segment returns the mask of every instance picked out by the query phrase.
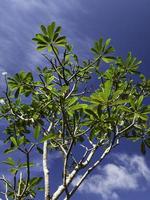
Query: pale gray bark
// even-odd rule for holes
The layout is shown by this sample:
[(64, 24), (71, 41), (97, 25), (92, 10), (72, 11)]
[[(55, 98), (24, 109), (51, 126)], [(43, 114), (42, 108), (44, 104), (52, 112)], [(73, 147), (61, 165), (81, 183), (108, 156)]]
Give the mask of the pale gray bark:
[[(48, 141), (46, 141), (48, 140), (44, 141), (43, 148), (43, 165), (44, 181), (45, 190), (44, 197), (45, 195), (45, 200), (50, 200), (50, 174), (48, 166), (49, 166), (48, 163)], [(45, 136), (50, 132), (53, 125), (53, 123), (50, 123), (49, 127), (48, 128), (46, 132), (45, 130), (44, 136)]]
[(49, 176), (48, 161), (48, 149), (47, 145), (48, 147), (48, 143), (46, 140), (43, 145), (43, 166), (44, 178), (44, 182), (45, 188), (44, 186), (45, 190), (45, 200), (50, 200), (50, 185)]

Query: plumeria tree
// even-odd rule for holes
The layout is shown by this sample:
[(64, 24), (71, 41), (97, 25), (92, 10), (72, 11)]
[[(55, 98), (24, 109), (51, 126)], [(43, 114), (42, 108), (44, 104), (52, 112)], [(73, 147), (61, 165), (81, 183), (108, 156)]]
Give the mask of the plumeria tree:
[[(75, 54), (72, 47), (67, 41), (66, 37), (61, 35), (61, 27), (52, 22), (48, 27), (41, 25), (41, 33), (36, 34), (33, 40), (37, 46), (37, 50), (41, 51), (47, 62), (45, 67), (37, 67), (37, 73), (33, 74), (29, 72), (22, 71), (17, 73), (13, 76), (8, 76), (7, 73), (3, 73), (6, 83), (6, 90), (1, 94), (0, 107), (0, 114), (2, 121), (7, 126), (2, 137), (7, 147), (4, 152), (9, 157), (2, 163), (10, 166), (10, 172), (12, 176), (11, 182), (6, 176), (1, 176), (0, 180), (5, 186), (5, 190), (1, 192), (5, 199), (21, 200), (26, 199), (34, 199), (38, 190), (41, 190), (41, 183), (44, 190), (44, 200), (56, 200), (63, 197), (64, 200), (71, 199), (82, 183), (87, 177), (123, 139), (135, 141), (140, 141), (142, 154), (146, 154), (146, 148), (150, 148), (150, 131), (149, 120), (150, 106), (145, 104), (144, 100), (150, 96), (150, 82), (138, 69), (141, 62), (129, 52), (126, 58), (114, 57), (114, 49), (110, 44), (110, 38), (105, 41), (101, 38), (95, 42), (91, 50), (94, 58), (83, 61)], [(54, 181), (55, 172), (50, 170), (48, 158), (53, 152), (57, 152), (61, 155), (59, 168), (63, 171), (60, 177), (61, 183), (54, 192), (52, 188)], [(32, 151), (42, 154), (43, 172), (43, 177), (34, 177), (31, 173), (31, 167), (34, 168), (34, 164), (31, 158)], [(12, 151), (25, 157), (24, 162), (17, 160), (12, 155)], [(102, 70), (104, 65), (106, 70)], [(91, 86), (94, 82), (94, 88)], [(79, 181), (74, 182), (75, 179)]]

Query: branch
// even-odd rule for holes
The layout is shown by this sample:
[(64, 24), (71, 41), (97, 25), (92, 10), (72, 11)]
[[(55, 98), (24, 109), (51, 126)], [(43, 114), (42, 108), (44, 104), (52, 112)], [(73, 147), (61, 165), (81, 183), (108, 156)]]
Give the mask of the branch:
[(86, 167), (89, 163), (93, 157), (96, 152), (97, 148), (98, 150), (98, 145), (94, 145), (94, 146), (88, 156), (84, 162), (82, 161), (81, 163), (82, 167)]
[(21, 190), (22, 177), (22, 173), (21, 171), (19, 179), (18, 188), (17, 196), (20, 196)]
[(67, 175), (68, 171), (67, 172), (68, 168), (67, 170), (68, 164), (68, 162), (71, 151), (72, 148), (74, 143), (74, 139), (72, 139), (72, 142), (71, 142), (68, 150), (66, 155), (64, 155), (64, 162), (63, 177), (63, 184), (65, 188), (66, 194), (68, 195), (69, 194), (68, 191), (66, 183), (67, 178), (68, 174)]
[(2, 179), (0, 176), (0, 181), (2, 181), (6, 183), (7, 183), (8, 186), (13, 190), (13, 189), (12, 185), (8, 182), (4, 176), (3, 174)]
[(57, 140), (53, 140), (53, 144), (54, 143), (59, 146), (61, 150), (64, 155), (67, 155), (67, 153), (65, 149), (62, 144), (61, 145), (58, 141), (57, 143)]
[(76, 137), (79, 137), (86, 134), (86, 133), (90, 131), (94, 128), (93, 124), (92, 126), (88, 128), (84, 131), (83, 132), (76, 135)]
[[(79, 171), (80, 167), (78, 164), (74, 169), (69, 175), (66, 180), (66, 186), (68, 186), (71, 182), (75, 176), (78, 171)], [(65, 186), (64, 185), (60, 185), (62, 186), (59, 186), (55, 193), (53, 195), (51, 199), (52, 200), (58, 200), (58, 199), (60, 196), (65, 190)]]
[(26, 155), (27, 171), (27, 176), (25, 186), (21, 194), (18, 198), (18, 200), (21, 200), (26, 192), (27, 190), (30, 179), (30, 165), (29, 152), (27, 152)]
[(4, 174), (1, 179), (0, 177), (0, 180), (4, 182), (5, 184), (5, 192), (0, 192), (3, 196), (4, 195), (6, 200), (9, 200), (8, 195), (8, 187), (11, 189), (14, 194), (14, 200), (18, 199), (17, 198), (17, 195), (15, 189), (14, 188), (5, 177)]
[[(65, 185), (63, 184), (60, 186), (58, 188), (54, 194), (53, 193), (52, 200), (57, 200), (66, 189), (66, 187), (68, 187), (78, 172), (89, 164), (90, 161), (95, 154), (96, 151), (98, 147), (101, 143), (96, 143), (98, 144), (93, 144), (93, 148), (89, 149), (86, 147), (85, 146), (86, 150), (82, 158), (76, 165), (72, 171), (67, 177), (66, 180)], [(67, 190), (67, 195), (69, 199), (69, 195)], [(87, 157), (86, 161), (83, 160)], [(90, 153), (88, 152), (90, 151)], [(88, 154), (89, 153), (89, 156)]]
[[(57, 200), (66, 189), (72, 181), (76, 175), (80, 170), (81, 169), (87, 165), (92, 157), (91, 154), (88, 158), (88, 161), (85, 163), (83, 163), (84, 157), (86, 157), (86, 156), (88, 152), (88, 148), (85, 154), (86, 155), (83, 155), (83, 159), (80, 160), (79, 163), (77, 163), (75, 167), (71, 173), (67, 176), (66, 180), (65, 185), (63, 184), (60, 186), (58, 188), (54, 194), (53, 193), (52, 200)], [(67, 195), (68, 197), (68, 193), (67, 191)], [(94, 152), (96, 151), (91, 151)], [(96, 146), (95, 148), (97, 148)]]
[[(30, 179), (30, 153), (34, 147), (35, 145), (36, 144), (32, 144), (29, 149), (28, 151), (25, 147), (25, 150), (23, 150), (19, 148), (19, 150), (25, 154), (26, 156), (26, 160), (27, 168), (26, 172), (27, 176), (25, 186), (21, 194), (20, 195), (20, 191), (19, 194), (18, 200), (21, 200), (26, 192), (27, 191)], [(18, 191), (20, 190), (18, 187)], [(20, 177), (21, 179), (21, 174)], [(21, 180), (22, 182), (22, 179)], [(21, 182), (20, 183), (21, 185)]]
[[(74, 194), (81, 184), (90, 173), (101, 163), (106, 156), (107, 155), (110, 153), (111, 149), (115, 147), (117, 144), (114, 146), (113, 147), (114, 139), (111, 144), (103, 153), (99, 160), (96, 161), (84, 174), (80, 179), (78, 182), (69, 194), (69, 198)], [(68, 197), (64, 199), (64, 200), (68, 200)]]
[(120, 131), (118, 131), (118, 135), (119, 135), (128, 130), (133, 126), (134, 126), (136, 118), (135, 119), (135, 115), (132, 122), (129, 126), (128, 126), (122, 130)]
[(9, 200), (8, 197), (7, 192), (8, 194), (8, 186), (6, 182), (5, 186), (5, 190), (6, 188), (5, 193), (5, 199), (8, 200)]
[[(88, 169), (83, 175), (80, 179), (76, 185), (72, 190), (67, 196), (65, 199), (66, 200), (70, 198), (76, 191), (81, 184), (90, 173), (100, 164), (105, 157), (111, 150), (111, 149), (115, 147), (118, 143), (115, 144), (116, 136), (119, 133), (117, 132), (115, 132), (110, 144), (106, 149), (101, 156), (99, 160), (98, 160), (90, 167)], [(83, 158), (82, 161), (80, 164), (81, 168), (86, 167), (88, 165), (95, 154), (96, 151), (100, 144), (102, 144), (103, 141), (98, 142), (100, 143), (95, 144), (91, 143), (93, 147), (91, 150), (91, 151), (86, 160), (86, 161), (83, 162)], [(85, 154), (86, 155), (88, 151), (88, 149)], [(117, 131), (117, 129), (115, 130)]]
[(97, 59), (88, 65), (86, 65), (88, 66), (84, 68), (79, 71), (75, 72), (68, 80), (69, 83), (76, 75), (77, 75), (81, 72), (82, 72), (88, 69), (93, 65), (97, 63), (96, 62), (100, 59), (101, 59), (102, 56), (100, 55)]
[(15, 112), (11, 104), (11, 102), (9, 98), (7, 91), (5, 94), (8, 101), (9, 106), (12, 114), (13, 115), (24, 121), (32, 121), (30, 122), (34, 123), (34, 119), (32, 118), (24, 118), (23, 115), (20, 115), (16, 113)]
[(67, 86), (69, 82), (67, 80), (65, 74), (65, 69), (62, 63), (59, 58), (59, 57), (52, 44), (51, 45), (52, 49), (60, 66), (62, 67), (62, 71), (63, 77), (61, 77), (64, 81)]
[(13, 188), (15, 192), (16, 190), (17, 179), (16, 175), (17, 176), (18, 171), (16, 171), (14, 175), (14, 179), (13, 177), (14, 181), (14, 188)]
[(76, 86), (76, 84), (75, 82), (71, 90), (67, 96), (66, 95), (66, 99), (70, 97), (72, 93), (73, 93)]
[[(48, 161), (48, 141), (46, 141), (48, 140), (44, 141), (43, 148), (43, 170), (44, 176), (45, 192), (45, 200), (49, 200), (50, 198), (50, 183), (49, 176)], [(47, 130), (44, 134), (45, 135), (50, 132), (53, 125), (53, 123), (51, 122)]]
[(59, 78), (63, 78), (63, 77), (57, 69), (52, 61), (53, 60), (51, 60), (44, 54), (42, 54), (50, 63), (57, 74), (58, 74)]
[(73, 158), (73, 162), (75, 162), (77, 166), (77, 163), (72, 154), (72, 151), (71, 151), (75, 141), (74, 139), (74, 135), (75, 136), (78, 129), (78, 124), (77, 126), (74, 120), (74, 126), (73, 137), (70, 144), (66, 154), (64, 154), (64, 160), (63, 175), (63, 185), (65, 188), (66, 195), (69, 197), (68, 194), (69, 196), (68, 186), (67, 186), (68, 170), (68, 162), (70, 155), (72, 160)]

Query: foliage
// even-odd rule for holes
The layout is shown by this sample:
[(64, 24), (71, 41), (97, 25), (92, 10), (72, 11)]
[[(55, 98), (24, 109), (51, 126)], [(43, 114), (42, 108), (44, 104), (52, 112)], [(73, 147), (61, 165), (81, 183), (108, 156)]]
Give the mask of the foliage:
[[(93, 170), (114, 147), (119, 144), (122, 138), (134, 141), (140, 141), (141, 145), (141, 152), (145, 155), (147, 148), (150, 148), (150, 129), (149, 122), (150, 106), (145, 104), (145, 99), (150, 96), (150, 82), (138, 69), (141, 62), (129, 52), (125, 59), (114, 56), (114, 49), (110, 44), (110, 38), (105, 41), (101, 38), (97, 41), (91, 49), (94, 59), (81, 61), (76, 54), (74, 54), (72, 46), (68, 42), (66, 37), (61, 35), (61, 27), (52, 22), (48, 27), (41, 25), (41, 33), (35, 35), (33, 39), (37, 45), (37, 50), (44, 51), (43, 55), (47, 61), (47, 66), (43, 67), (37, 67), (38, 79), (30, 72), (21, 71), (9, 78), (5, 73), (6, 85), (5, 95), (1, 97), (0, 117), (8, 122), (5, 131), (5, 142), (8, 148), (3, 152), (7, 154), (18, 151), (25, 156), (27, 162), (15, 161), (11, 156), (2, 162), (10, 166), (10, 171), (14, 180), (13, 184), (5, 177), (1, 178), (7, 189), (4, 195), (11, 199), (19, 200), (27, 198), (34, 198), (37, 191), (42, 189), (38, 186), (42, 178), (40, 177), (32, 177), (30, 173), (30, 168), (35, 166), (30, 160), (30, 155), (32, 151), (36, 151), (44, 156), (53, 151), (62, 152), (63, 158), (63, 173), (62, 184), (53, 195), (49, 188), (48, 194), (45, 195), (45, 199), (58, 199), (64, 192), (66, 195), (66, 199), (70, 199), (82, 182), (87, 176)], [(85, 169), (82, 177), (74, 188), (71, 184), (81, 169)], [(75, 153), (77, 149), (82, 149), (84, 152), (79, 160), (79, 155)], [(97, 164), (93, 163), (92, 159), (98, 151), (100, 156), (96, 156)], [(94, 91), (89, 87), (90, 83), (95, 83), (95, 89)], [(26, 168), (26, 177), (22, 176), (22, 168)], [(102, 70), (104, 65), (108, 65), (107, 70)], [(92, 170), (88, 170), (90, 162)], [(44, 178), (46, 181), (46, 174)]]

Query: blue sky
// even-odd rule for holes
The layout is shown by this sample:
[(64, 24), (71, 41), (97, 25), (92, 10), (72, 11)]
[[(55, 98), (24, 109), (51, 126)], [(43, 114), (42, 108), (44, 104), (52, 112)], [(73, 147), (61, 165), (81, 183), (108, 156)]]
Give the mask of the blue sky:
[[(99, 39), (100, 35), (105, 38), (109, 37), (112, 38), (112, 43), (116, 50), (117, 55), (125, 56), (128, 51), (132, 51), (132, 53), (142, 60), (141, 70), (146, 74), (147, 78), (150, 78), (150, 72), (149, 68), (150, 58), (149, 54), (150, 50), (150, 28), (149, 24), (150, 14), (149, 10), (150, 6), (150, 0), (73, 0), (18, 0), (0, 0), (0, 72), (7, 71), (10, 75), (22, 69), (34, 72), (36, 65), (42, 65), (44, 62), (43, 58), (40, 53), (35, 51), (35, 46), (31, 40), (35, 33), (39, 32), (39, 26), (43, 24), (47, 25), (53, 21), (62, 26), (64, 34), (68, 37), (69, 41), (73, 44), (76, 52), (85, 58), (89, 56), (89, 50), (94, 40)], [(127, 144), (123, 142), (121, 147), (116, 149), (113, 155), (108, 158), (104, 163), (101, 168), (98, 168), (85, 184), (81, 188), (80, 192), (72, 198), (75, 200), (81, 199), (86, 200), (102, 200), (119, 199), (123, 200), (128, 199), (145, 200), (149, 200), (150, 182), (150, 172), (149, 151), (146, 157), (143, 158), (140, 153), (138, 145)], [(0, 77), (1, 83), (1, 89), (3, 86), (2, 77)], [(56, 162), (59, 163), (59, 155)], [(113, 180), (117, 177), (118, 182)], [(55, 166), (55, 161), (51, 163)], [(54, 161), (56, 159), (50, 158)], [(116, 155), (120, 152), (119, 156)]]

